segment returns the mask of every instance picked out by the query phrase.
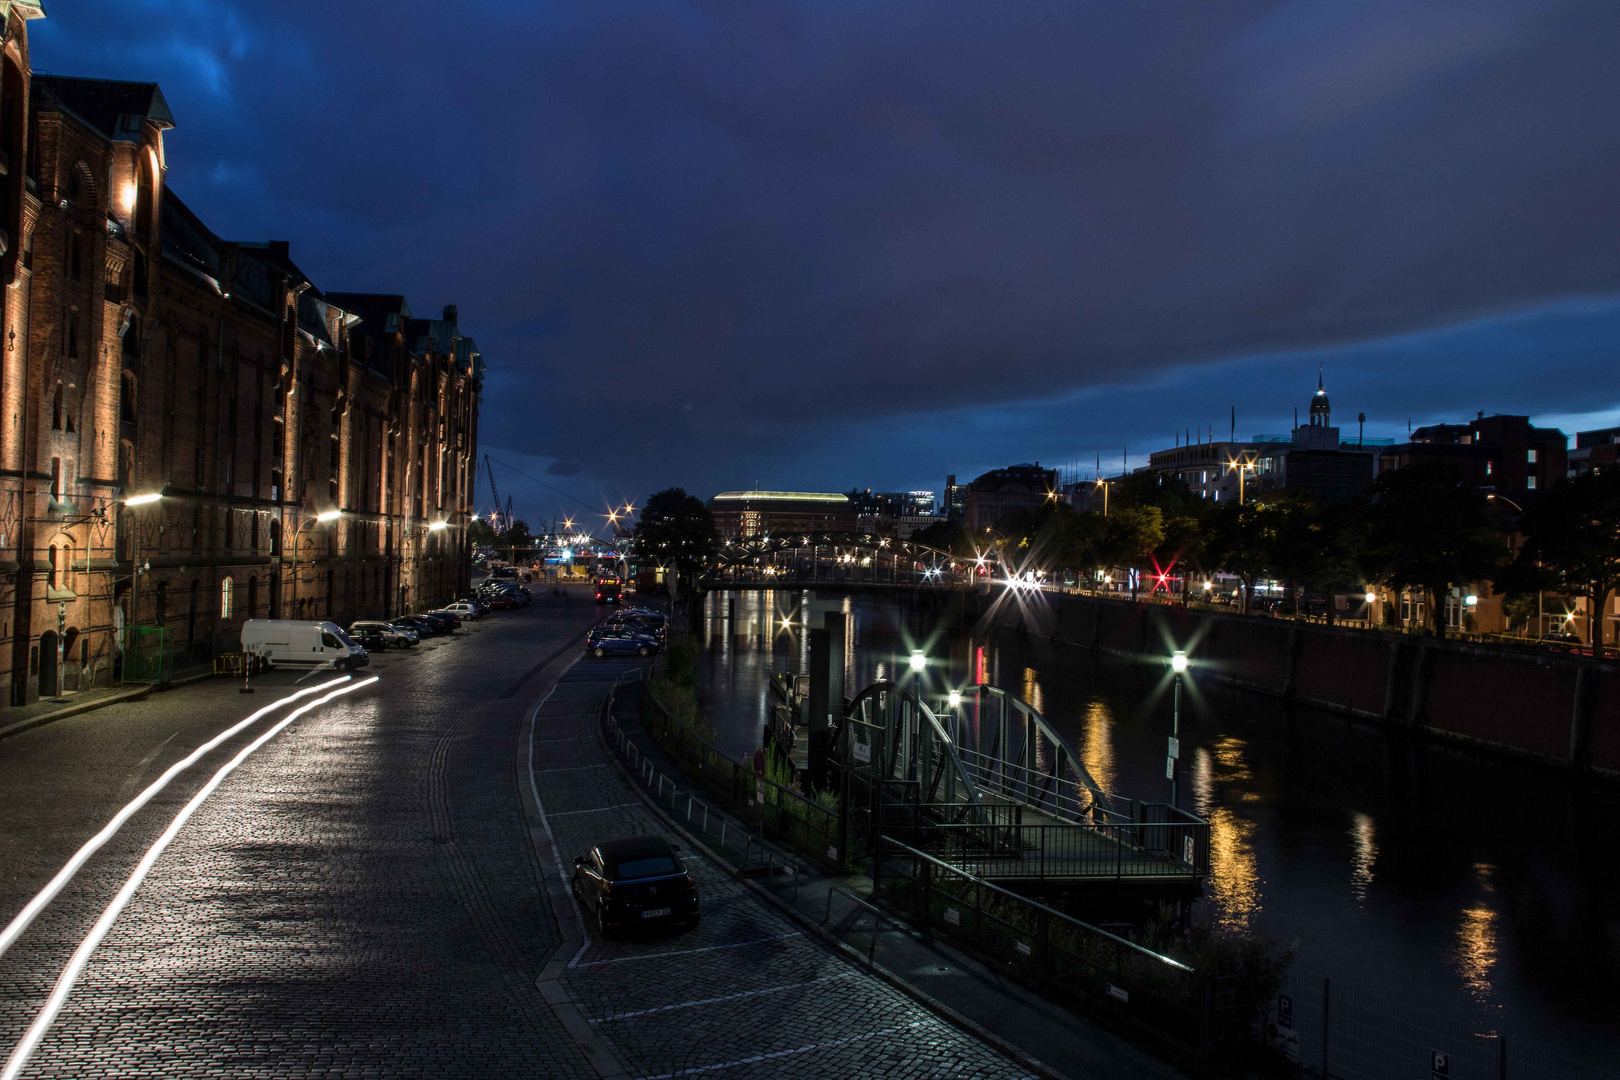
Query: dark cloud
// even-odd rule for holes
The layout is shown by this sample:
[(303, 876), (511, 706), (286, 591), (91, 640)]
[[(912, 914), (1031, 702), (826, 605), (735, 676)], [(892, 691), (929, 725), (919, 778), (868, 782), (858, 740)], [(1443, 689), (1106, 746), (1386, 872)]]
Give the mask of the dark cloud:
[[(405, 3), (106, 2), (57, 7), (35, 27), (35, 62), (59, 72), (159, 79), (180, 122), (170, 141), (171, 180), (220, 232), (292, 238), (301, 263), (332, 288), (404, 290), (426, 310), (453, 300), (494, 365), (482, 428), (487, 443), (569, 463), (590, 443), (588, 477), (615, 491), (681, 483), (700, 492), (800, 468), (839, 431), (875, 449), (864, 478), (943, 471), (930, 441), (873, 440), (964, 409), (1032, 401), (1087, 401), (1086, 388), (1134, 384), (1234, 358), (1376, 341), (1528, 305), (1620, 291), (1620, 64), (1620, 7), (1608, 1), (1312, 2), (799, 5), (780, 2)], [(1086, 448), (1087, 427), (1155, 430), (1149, 413), (1072, 416), (1071, 447)], [(976, 430), (958, 456), (987, 458), (1035, 431)], [(1407, 358), (1408, 372), (1466, 372), (1469, 360), (1428, 354)]]
[(545, 469), (548, 475), (567, 477), (578, 476), (584, 469), (583, 463), (572, 460), (556, 460)]

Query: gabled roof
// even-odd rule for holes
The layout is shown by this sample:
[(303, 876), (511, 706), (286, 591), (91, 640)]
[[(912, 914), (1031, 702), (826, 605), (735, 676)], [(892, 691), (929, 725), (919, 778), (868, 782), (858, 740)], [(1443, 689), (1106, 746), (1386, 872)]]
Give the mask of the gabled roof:
[(33, 100), (36, 111), (62, 108), (111, 140), (138, 140), (144, 122), (150, 122), (164, 130), (173, 128), (176, 124), (157, 83), (131, 82), (39, 74), (32, 77)]

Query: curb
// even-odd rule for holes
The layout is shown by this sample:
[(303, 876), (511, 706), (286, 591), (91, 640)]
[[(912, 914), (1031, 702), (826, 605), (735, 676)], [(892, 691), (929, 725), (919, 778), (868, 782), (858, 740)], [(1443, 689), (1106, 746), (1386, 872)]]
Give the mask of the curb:
[(153, 692), (154, 687), (142, 686), (134, 689), (35, 716), (0, 727), (0, 739), (58, 720), (67, 718), (116, 704), (145, 698)]
[[(520, 780), (518, 787), (528, 833), (534, 849), (546, 895), (561, 938), (560, 944), (535, 981), (535, 986), (589, 1064), (603, 1080), (626, 1080), (633, 1075), (584, 1017), (561, 978), (585, 940), (567, 883), (554, 875), (553, 869), (558, 859), (532, 790)], [(519, 754), (531, 743), (539, 709), (551, 692), (549, 688), (528, 710), (519, 733)], [(603, 706), (611, 709), (612, 691)], [(519, 775), (528, 776), (528, 768), (524, 766)]]
[(751, 891), (771, 904), (847, 960), (870, 972), (955, 1027), (986, 1043), (1043, 1080), (1073, 1080), (1069, 1076), (1042, 1062), (953, 1008), (940, 1001), (891, 970), (868, 959), (825, 928), (773, 894), (707, 845), (664, 809), (648, 794), (645, 786), (630, 775), (603, 735), (602, 725), (598, 724), (596, 730), (599, 745), (620, 775), (636, 792), (639, 798), (671, 829)]

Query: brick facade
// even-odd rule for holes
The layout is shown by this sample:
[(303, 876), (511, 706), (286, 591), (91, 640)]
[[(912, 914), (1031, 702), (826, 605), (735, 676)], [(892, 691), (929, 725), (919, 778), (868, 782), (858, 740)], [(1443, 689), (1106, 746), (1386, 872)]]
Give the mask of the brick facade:
[(0, 62), (0, 144), (8, 166), (0, 180), (0, 276), (6, 283), (0, 355), (0, 662), (9, 674), (11, 705), (124, 678), (130, 625), (165, 628), (176, 671), (235, 649), (247, 617), (355, 619), (387, 616), (440, 604), (468, 585), (467, 542), (483, 362), (449, 306), (438, 319), (415, 318), (402, 296), (321, 292), (292, 260), (287, 242), (231, 242), (218, 237), (167, 187), (164, 134), (174, 123), (157, 85), (29, 74), (25, 17), (39, 9), (12, 2)]

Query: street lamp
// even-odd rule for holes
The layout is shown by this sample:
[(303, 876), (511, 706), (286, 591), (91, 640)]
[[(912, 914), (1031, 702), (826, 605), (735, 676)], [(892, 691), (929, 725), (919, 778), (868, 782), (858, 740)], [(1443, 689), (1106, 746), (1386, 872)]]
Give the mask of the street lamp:
[(926, 669), (928, 661), (926, 655), (920, 650), (913, 650), (910, 655), (909, 662), (910, 670), (914, 673), (921, 673)]
[(295, 529), (291, 540), (292, 551), (291, 574), (292, 596), (292, 607), (296, 615), (297, 610), (298, 574), (297, 570), (298, 560), (298, 535), (303, 528), (313, 523), (325, 524), (338, 520), (342, 515), (343, 511), (334, 509), (320, 512), (312, 518), (304, 519)]
[(1100, 477), (1095, 480), (1095, 485), (1102, 488), (1104, 497), (1104, 503), (1103, 516), (1108, 517), (1108, 493), (1109, 483)]
[(1182, 676), (1188, 669), (1189, 661), (1185, 650), (1176, 650), (1170, 660), (1174, 680), (1173, 701), (1173, 727), (1167, 750), (1167, 775), (1170, 780), (1172, 809), (1179, 809), (1177, 768), (1179, 756), (1179, 718)]
[(1227, 471), (1238, 471), (1240, 486), (1240, 495), (1239, 504), (1243, 504), (1245, 498), (1244, 491), (1245, 472), (1255, 470), (1255, 463), (1247, 459), (1242, 460), (1228, 459)]
[[(138, 586), (141, 570), (139, 548), (139, 530), (132, 519), (130, 529), (133, 541), (132, 555), (132, 577), (130, 621), (132, 625), (139, 623)], [(123, 500), (123, 506), (131, 508), (156, 504), (161, 500), (162, 494), (153, 492), (131, 496)], [(60, 646), (61, 634), (58, 638)], [(60, 672), (61, 663), (58, 667)]]

